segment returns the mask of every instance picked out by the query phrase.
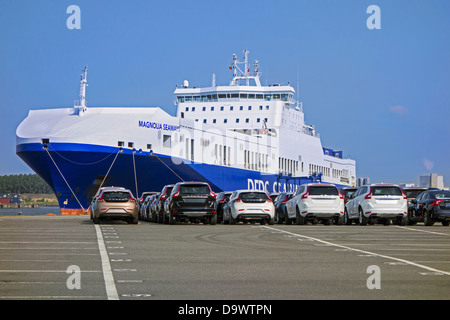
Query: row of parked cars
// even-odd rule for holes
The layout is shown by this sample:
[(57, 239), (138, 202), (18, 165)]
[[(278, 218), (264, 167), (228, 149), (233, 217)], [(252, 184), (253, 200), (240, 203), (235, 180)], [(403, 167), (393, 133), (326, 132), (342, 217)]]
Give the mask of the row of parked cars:
[(450, 191), (437, 189), (409, 188), (402, 188), (394, 184), (369, 184), (358, 188), (352, 187), (338, 189), (334, 184), (318, 183), (300, 185), (294, 193), (278, 193), (270, 195), (263, 191), (253, 190), (239, 190), (215, 194), (206, 182), (180, 182), (175, 184), (166, 185), (160, 192), (144, 192), (139, 199), (135, 199), (131, 191), (123, 188), (113, 187), (101, 188), (97, 193), (90, 207), (91, 218), (96, 223), (103, 219), (121, 219), (133, 223), (138, 223), (138, 219), (157, 223), (172, 224), (179, 222), (188, 222), (209, 224), (213, 225), (217, 223), (234, 224), (239, 222), (269, 224), (279, 223), (292, 224), (322, 223), (326, 225), (333, 223), (337, 225), (354, 223), (361, 225), (380, 223), (387, 225), (392, 222), (401, 225), (411, 225), (421, 222), (428, 226), (432, 225), (437, 221), (442, 222), (443, 226), (448, 226), (450, 221)]

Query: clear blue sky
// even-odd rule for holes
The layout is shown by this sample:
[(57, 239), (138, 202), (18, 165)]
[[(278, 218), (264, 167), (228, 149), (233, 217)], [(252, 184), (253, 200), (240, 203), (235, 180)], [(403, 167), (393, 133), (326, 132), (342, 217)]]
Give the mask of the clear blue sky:
[[(159, 106), (174, 114), (173, 90), (187, 78), (192, 86), (209, 85), (214, 71), (218, 84), (227, 84), (231, 76), (229, 67), (233, 52), (242, 57), (243, 48), (250, 50), (250, 60), (259, 59), (262, 83), (291, 83), (296, 89), (298, 73), (300, 77), (300, 98), (303, 103), (306, 121), (315, 125), (325, 147), (344, 150), (344, 155), (357, 159), (357, 175), (370, 177), (372, 182), (417, 182), (419, 175), (432, 172), (443, 174), (446, 186), (450, 182), (450, 0), (401, 0), (377, 1), (373, 0), (247, 1), (179, 1), (117, 0), (113, 1), (59, 0), (0, 0), (0, 135), (3, 143), (0, 155), (0, 175), (32, 172), (15, 154), (15, 129), (31, 109), (70, 107), (78, 96), (80, 73), (85, 64), (89, 66), (87, 97), (88, 106)], [(374, 4), (381, 8), (381, 30), (371, 30), (366, 27), (367, 7)], [(81, 30), (69, 30), (66, 25), (68, 5), (77, 4), (81, 10)]]

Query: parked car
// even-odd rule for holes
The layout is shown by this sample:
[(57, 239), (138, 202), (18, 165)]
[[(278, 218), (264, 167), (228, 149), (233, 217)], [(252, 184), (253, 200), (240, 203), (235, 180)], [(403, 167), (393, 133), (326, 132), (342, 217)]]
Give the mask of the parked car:
[(232, 193), (229, 200), (224, 207), (223, 218), (223, 222), (226, 223), (235, 224), (240, 221), (245, 223), (258, 221), (262, 224), (268, 223), (273, 226), (275, 210), (272, 200), (266, 192), (255, 190), (237, 190)]
[(341, 192), (344, 198), (344, 206), (347, 203), (350, 198), (358, 189), (358, 187), (344, 187)]
[(163, 223), (164, 204), (166, 200), (170, 194), (174, 186), (174, 184), (169, 184), (171, 185), (165, 185), (156, 200), (155, 207), (155, 211), (154, 211), (156, 218), (156, 222), (161, 223)]
[(148, 195), (152, 195), (157, 193), (158, 192), (153, 192), (147, 191), (142, 193), (140, 198), (139, 199), (138, 204), (140, 208), (141, 206)]
[(357, 191), (350, 199), (345, 206), (344, 221), (345, 224), (351, 224), (354, 220), (361, 225), (373, 224), (378, 221), (386, 225), (390, 224), (391, 220), (394, 220), (400, 224), (404, 224), (406, 222), (407, 208), (407, 200), (406, 196), (398, 185), (392, 184), (372, 184), (361, 186)]
[(138, 204), (131, 191), (123, 188), (102, 188), (97, 196), (96, 196), (92, 205), (92, 216), (94, 223), (98, 223), (104, 219), (109, 219), (124, 220), (129, 223), (138, 224)]
[(321, 222), (328, 226), (333, 221), (337, 224), (342, 224), (343, 220), (344, 204), (343, 196), (339, 192), (336, 186), (332, 184), (320, 183), (310, 183), (299, 186), (296, 191), (292, 199), (286, 203), (285, 223), (288, 224), (295, 220), (296, 224), (306, 224), (309, 220), (314, 224)]
[(157, 206), (159, 199), (160, 193), (156, 193), (158, 194), (155, 194), (149, 205), (148, 212), (148, 221), (153, 222), (157, 222)]
[(144, 221), (150, 221), (150, 211), (152, 202), (156, 195), (157, 194), (151, 194), (153, 195), (148, 195), (144, 201), (140, 209), (141, 214)]
[(149, 195), (146, 195), (142, 202), (139, 203), (139, 219), (141, 220), (145, 220), (146, 218), (146, 210), (148, 203), (149, 200), (152, 195), (151, 194), (147, 194)]
[(413, 199), (417, 198), (418, 195), (424, 191), (428, 190), (427, 188), (413, 187), (404, 187), (406, 188), (402, 188), (404, 194), (406, 195), (408, 204), (409, 205)]
[(215, 206), (216, 210), (217, 220), (219, 223), (222, 222), (223, 218), (223, 208), (225, 204), (231, 196), (232, 192), (228, 192), (224, 191), (218, 194), (216, 198), (216, 202)]
[(285, 222), (285, 207), (287, 202), (293, 197), (293, 193), (289, 193), (283, 192), (279, 194), (278, 195), (274, 201), (275, 213), (275, 217), (274, 219), (276, 223), (280, 224), (284, 222)]
[(180, 221), (201, 222), (208, 224), (215, 225), (217, 221), (217, 217), (215, 207), (216, 195), (211, 189), (208, 183), (204, 182), (178, 182), (173, 188), (165, 203), (165, 209), (163, 215), (163, 223), (175, 224)]
[(437, 221), (441, 221), (443, 226), (448, 226), (450, 221), (450, 191), (444, 190), (427, 190), (418, 195), (417, 198), (412, 200), (408, 208), (408, 215), (407, 222), (411, 225), (416, 223), (419, 221), (423, 221), (425, 226), (431, 226)]

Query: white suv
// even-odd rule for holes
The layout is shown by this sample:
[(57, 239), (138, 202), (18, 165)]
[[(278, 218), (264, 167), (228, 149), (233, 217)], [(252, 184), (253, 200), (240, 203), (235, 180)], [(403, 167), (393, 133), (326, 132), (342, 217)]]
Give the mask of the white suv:
[(342, 224), (343, 220), (344, 204), (343, 195), (340, 194), (336, 186), (332, 184), (320, 183), (310, 183), (299, 186), (292, 199), (286, 204), (285, 223), (290, 225), (295, 218), (296, 224), (306, 224), (309, 220), (314, 224), (320, 221), (327, 225), (333, 221), (337, 224)]
[(407, 198), (399, 186), (394, 184), (371, 184), (362, 186), (358, 189), (354, 195), (350, 198), (345, 206), (344, 221), (345, 224), (351, 224), (353, 219), (361, 225), (374, 224), (378, 219), (386, 225), (390, 224), (392, 218), (402, 225), (407, 213)]
[(250, 190), (238, 190), (233, 192), (223, 208), (223, 222), (226, 223), (235, 224), (240, 221), (247, 222), (251, 222), (258, 221), (262, 224), (269, 223), (267, 224), (274, 225), (274, 218), (275, 208), (272, 199), (264, 191)]

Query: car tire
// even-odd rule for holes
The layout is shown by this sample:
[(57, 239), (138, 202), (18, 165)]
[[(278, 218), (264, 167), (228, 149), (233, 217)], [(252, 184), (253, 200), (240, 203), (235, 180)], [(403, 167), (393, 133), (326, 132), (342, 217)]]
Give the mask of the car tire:
[(423, 217), (424, 215), (424, 225), (427, 226), (432, 226), (434, 224), (435, 220), (431, 217), (431, 213), (428, 211), (424, 210)]
[(367, 225), (368, 221), (368, 219), (364, 214), (362, 208), (359, 208), (359, 224), (362, 225)]
[(287, 210), (285, 210), (284, 221), (286, 225), (288, 225), (292, 224), (292, 222), (288, 215)]
[(350, 225), (352, 224), (352, 220), (349, 218), (347, 209), (345, 209), (344, 214), (344, 224), (346, 225)]
[(210, 217), (210, 225), (216, 225), (217, 223), (217, 215), (214, 215)]
[(169, 211), (169, 214), (167, 220), (168, 218), (168, 224), (172, 225), (176, 224), (176, 219), (173, 215), (172, 211)]
[(300, 215), (300, 213), (297, 207), (296, 214), (296, 224), (299, 225), (305, 225), (306, 223), (306, 219)]

